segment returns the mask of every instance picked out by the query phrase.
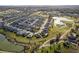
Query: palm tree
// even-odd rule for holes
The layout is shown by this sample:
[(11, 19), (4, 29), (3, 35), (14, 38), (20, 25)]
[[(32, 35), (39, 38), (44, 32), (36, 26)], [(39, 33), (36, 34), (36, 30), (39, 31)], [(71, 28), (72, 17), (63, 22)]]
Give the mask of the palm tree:
[(54, 18), (53, 20), (52, 29), (54, 26)]
[(24, 46), (22, 47), (24, 47), (23, 51), (24, 51), (25, 54), (26, 52), (26, 48), (28, 47)]

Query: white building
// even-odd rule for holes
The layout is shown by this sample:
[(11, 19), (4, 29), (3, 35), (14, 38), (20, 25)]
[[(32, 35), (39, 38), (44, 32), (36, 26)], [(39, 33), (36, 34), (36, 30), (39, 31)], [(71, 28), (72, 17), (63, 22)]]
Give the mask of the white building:
[(59, 25), (66, 26), (66, 24), (62, 22), (65, 21), (74, 21), (63, 17), (53, 17), (54, 21), (54, 25), (56, 26)]

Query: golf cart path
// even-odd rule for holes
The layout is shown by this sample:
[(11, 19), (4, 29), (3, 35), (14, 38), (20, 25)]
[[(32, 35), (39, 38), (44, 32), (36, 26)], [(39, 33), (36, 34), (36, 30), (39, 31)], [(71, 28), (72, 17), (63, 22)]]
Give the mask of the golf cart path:
[[(40, 50), (42, 47), (49, 46), (51, 45), (46, 43), (50, 42), (52, 39), (53, 39), (57, 38), (55, 37), (53, 37), (53, 38), (48, 40), (43, 43), (39, 48)], [(65, 36), (71, 31), (72, 27), (70, 29), (65, 32), (65, 33), (61, 35), (60, 39), (63, 39), (64, 37)]]

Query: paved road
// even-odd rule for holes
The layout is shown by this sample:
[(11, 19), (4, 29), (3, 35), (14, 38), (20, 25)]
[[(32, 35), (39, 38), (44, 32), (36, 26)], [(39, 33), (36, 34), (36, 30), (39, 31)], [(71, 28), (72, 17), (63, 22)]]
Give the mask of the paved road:
[[(48, 15), (45, 15), (45, 16), (41, 14), (40, 16), (45, 17), (47, 17), (44, 22), (40, 28), (40, 30), (39, 31), (34, 33), (35, 34), (41, 33), (48, 21)], [(39, 12), (37, 12), (32, 14), (29, 16), (35, 15), (39, 15)], [(36, 21), (35, 20), (35, 22), (36, 22)]]
[(9, 25), (20, 20), (21, 19), (26, 18), (24, 17), (21, 18), (16, 20), (7, 24), (8, 25)]
[(36, 34), (41, 33), (43, 29), (44, 29), (46, 24), (47, 24), (48, 20), (49, 19), (46, 19), (40, 28), (40, 30), (34, 34)]
[(39, 19), (34, 20), (36, 21), (32, 21), (34, 22), (30, 24), (31, 26), (36, 23)]
[[(49, 42), (54, 39), (56, 39), (56, 37), (53, 37), (53, 38), (46, 41), (38, 48), (41, 49), (43, 47), (50, 46)], [(72, 27), (70, 29), (65, 32), (65, 33), (61, 35), (60, 40), (62, 39), (71, 31)]]
[(40, 50), (42, 47), (49, 46), (45, 44), (47, 44), (47, 43), (56, 38), (57, 37), (54, 37), (44, 42), (39, 48)]
[[(57, 37), (54, 37), (44, 42), (39, 48), (40, 49), (43, 47), (49, 46), (51, 45), (46, 43), (48, 43), (52, 40), (56, 38)], [(71, 30), (74, 26), (74, 22), (73, 21), (72, 27), (63, 34), (61, 36), (59, 39), (63, 39)]]

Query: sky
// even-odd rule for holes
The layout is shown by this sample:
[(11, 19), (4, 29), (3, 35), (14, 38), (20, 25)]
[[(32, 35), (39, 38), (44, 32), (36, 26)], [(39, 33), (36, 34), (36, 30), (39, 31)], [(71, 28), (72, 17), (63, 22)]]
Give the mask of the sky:
[(0, 0), (0, 5), (78, 5), (79, 4), (79, 0)]

